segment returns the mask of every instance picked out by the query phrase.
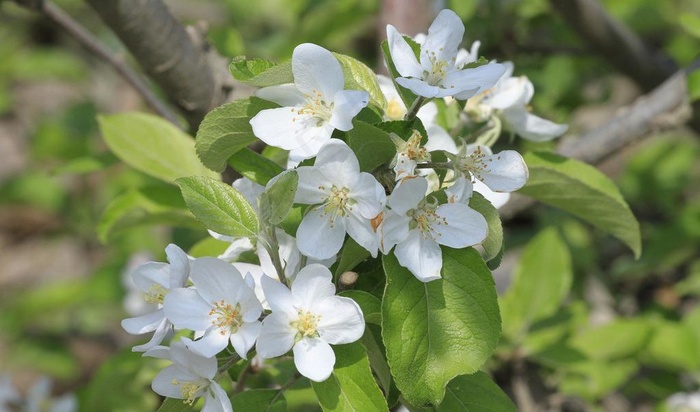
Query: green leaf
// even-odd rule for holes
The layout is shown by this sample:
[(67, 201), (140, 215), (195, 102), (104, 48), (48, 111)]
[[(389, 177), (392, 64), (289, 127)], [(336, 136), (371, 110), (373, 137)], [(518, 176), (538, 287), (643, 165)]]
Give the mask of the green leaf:
[(688, 93), (690, 101), (693, 102), (700, 100), (700, 70), (695, 70), (687, 76)]
[(186, 412), (195, 411), (194, 407), (184, 402), (182, 399), (166, 398), (156, 412)]
[(370, 97), (370, 103), (384, 110), (387, 108), (387, 101), (379, 86), (377, 76), (372, 69), (363, 63), (351, 57), (337, 53), (332, 53), (338, 60), (342, 68), (345, 80), (344, 88), (351, 90), (363, 90), (368, 92)]
[(444, 396), (446, 384), (457, 375), (476, 372), (488, 359), (496, 347), (500, 333), (500, 318), (494, 282), (490, 272), (477, 252), (470, 248), (460, 250), (443, 248), (443, 260), (442, 279), (424, 283), (418, 280), (391, 255), (385, 256), (383, 260), (387, 281), (382, 305), (383, 339), (386, 346), (388, 361), (397, 386), (408, 401), (417, 406), (429, 403), (439, 404)]
[(700, 40), (700, 16), (687, 12), (681, 14), (678, 19), (680, 25), (687, 33), (696, 38)]
[(453, 411), (476, 412), (496, 412), (517, 411), (516, 407), (510, 399), (490, 377), (484, 373), (479, 371), (474, 374), (458, 376), (449, 383), (447, 387), (445, 397), (442, 402), (436, 410), (438, 412), (442, 411), (449, 412)]
[(359, 305), (363, 313), (366, 322), (380, 325), (381, 321), (381, 301), (375, 296), (367, 292), (359, 290), (347, 290), (339, 293), (339, 295), (351, 298)]
[(128, 229), (146, 225), (164, 224), (174, 226), (199, 227), (198, 223), (187, 210), (179, 190), (171, 186), (153, 186), (135, 190), (131, 190), (116, 197), (107, 206), (97, 227), (98, 236), (101, 242), (106, 243), (110, 241), (117, 235)]
[(240, 174), (254, 182), (264, 186), (273, 178), (283, 172), (285, 169), (276, 163), (252, 150), (246, 148), (238, 151), (229, 158), (229, 165)]
[(424, 144), (427, 142), (427, 131), (419, 118), (416, 118), (410, 121), (399, 120), (395, 121), (388, 121), (377, 124), (375, 126), (389, 133), (395, 133), (404, 140), (408, 140), (412, 135), (414, 130), (418, 130), (422, 137), (421, 143)]
[(571, 346), (594, 360), (613, 360), (633, 356), (645, 347), (649, 341), (652, 330), (651, 325), (646, 321), (642, 319), (619, 319), (605, 325), (584, 331), (573, 337), (570, 341)]
[(381, 327), (377, 324), (371, 323), (367, 323), (364, 333), (360, 341), (366, 349), (371, 368), (375, 374), (387, 400), (388, 405), (391, 407), (398, 401), (399, 393), (391, 375), (389, 366), (386, 359), (386, 350), (382, 341), (381, 332)]
[(520, 260), (513, 273), (511, 286), (501, 300), (501, 305), (504, 335), (512, 339), (519, 340), (527, 331), (532, 323), (552, 315), (560, 308), (570, 289), (573, 275), (572, 270), (571, 257), (567, 247), (554, 228), (549, 228), (542, 231), (528, 243), (522, 252)]
[(531, 152), (524, 155), (530, 174), (527, 184), (520, 191), (520, 192), (544, 203), (561, 208), (588, 222), (623, 241), (634, 253), (637, 259), (641, 253), (641, 238), (639, 224), (615, 184), (594, 167), (581, 162), (551, 153), (541, 152)]
[(355, 127), (347, 132), (347, 144), (357, 156), (360, 166), (360, 171), (371, 172), (379, 166), (390, 161), (396, 153), (396, 147), (389, 137), (388, 133), (370, 124), (356, 120), (352, 122)]
[(488, 234), (482, 245), (486, 253), (485, 260), (490, 261), (499, 255), (503, 248), (503, 231), (499, 213), (493, 205), (478, 192), (474, 192), (469, 202), (469, 206), (485, 217), (488, 227)]
[(341, 251), (341, 255), (335, 273), (335, 279), (343, 273), (352, 270), (359, 264), (370, 256), (370, 252), (356, 242), (350, 237), (348, 237)]
[(240, 56), (233, 59), (228, 68), (235, 79), (244, 83), (257, 87), (264, 87), (294, 82), (291, 61), (284, 62), (276, 65), (274, 63), (260, 59), (255, 59), (251, 61), (246, 61), (244, 56)]
[(700, 366), (700, 343), (699, 339), (691, 328), (686, 324), (664, 321), (655, 326), (652, 337), (640, 358), (645, 364), (658, 366), (669, 369), (684, 371), (696, 371)]
[(234, 154), (257, 140), (257, 138), (253, 133), (249, 120), (262, 110), (277, 108), (277, 104), (254, 97), (249, 97), (231, 102), (218, 107), (207, 114), (200, 125), (196, 137), (196, 152), (204, 165), (213, 170), (219, 172), (223, 171), (229, 158)]
[(322, 382), (311, 382), (323, 411), (388, 411), (387, 403), (372, 374), (365, 348), (358, 342), (349, 344), (333, 346), (336, 357), (336, 363), (331, 377)]
[(275, 389), (250, 389), (236, 395), (231, 399), (234, 412), (235, 411), (258, 412), (282, 412), (287, 411), (287, 404), (284, 395), (279, 395), (279, 390)]
[(214, 179), (202, 177), (184, 177), (177, 180), (188, 208), (205, 227), (221, 234), (236, 237), (256, 237), (259, 231), (259, 222), (255, 211), (242, 194), (231, 186)]
[[(381, 43), (381, 48), (391, 78), (394, 79), (401, 76), (396, 69), (392, 59), (387, 39)], [(409, 90), (403, 87), (394, 82), (397, 92), (407, 108), (411, 108), (412, 103), (419, 97)], [(420, 50), (420, 46), (412, 39), (404, 35), (404, 38), (412, 48), (415, 51)]]
[(289, 170), (279, 175), (261, 195), (260, 202), (260, 208), (261, 218), (272, 225), (279, 225), (289, 214), (293, 205), (299, 179), (297, 172), (294, 170)]
[(633, 376), (639, 367), (636, 361), (629, 359), (609, 361), (596, 361), (579, 363), (568, 369), (565, 376), (558, 385), (560, 392), (567, 394), (574, 394), (585, 398), (591, 400), (601, 397), (621, 386)]
[(143, 113), (132, 112), (98, 116), (98, 121), (103, 138), (113, 153), (128, 165), (144, 173), (169, 183), (174, 182), (177, 178), (185, 176), (205, 176), (216, 177), (215, 173), (207, 169), (200, 161), (194, 151), (194, 140), (188, 135), (167, 121), (159, 117)]

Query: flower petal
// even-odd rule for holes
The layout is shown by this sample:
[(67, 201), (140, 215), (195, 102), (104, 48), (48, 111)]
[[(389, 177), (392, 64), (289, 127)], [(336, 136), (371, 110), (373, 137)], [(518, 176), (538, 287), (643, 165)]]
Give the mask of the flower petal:
[(174, 244), (169, 244), (165, 250), (170, 266), (170, 276), (169, 289), (179, 288), (185, 286), (190, 272), (190, 261), (186, 253), (181, 248)]
[(148, 293), (150, 289), (153, 285), (159, 285), (165, 288), (169, 288), (170, 284), (170, 265), (162, 262), (147, 262), (137, 267), (131, 274), (133, 280), (138, 289), (144, 292)]
[(514, 76), (509, 78), (501, 78), (495, 88), (496, 90), (484, 99), (484, 103), (496, 109), (504, 110), (512, 107), (516, 105), (524, 106), (526, 104), (527, 94), (526, 83), (524, 77), (515, 78)]
[(294, 344), (294, 339), (298, 331), (290, 325), (291, 319), (282, 312), (273, 312), (264, 319), (256, 344), (257, 355), (264, 359), (268, 359), (283, 355), (289, 351)]
[(448, 198), (449, 203), (468, 203), (471, 196), (473, 192), (473, 185), (471, 179), (466, 178), (463, 174), (456, 179), (452, 185), (445, 189), (445, 192)]
[(254, 344), (260, 333), (262, 325), (260, 321), (245, 323), (240, 327), (238, 328), (237, 332), (230, 336), (230, 341), (236, 352), (242, 359), (247, 359), (247, 354)]
[[(291, 107), (278, 108), (262, 110), (249, 121), (256, 136), (269, 145), (288, 150), (299, 149), (303, 151), (310, 151), (313, 146), (326, 141), (330, 138), (333, 128), (323, 121), (311, 115), (297, 113), (296, 109)], [(307, 145), (312, 145), (307, 148), (300, 149)]]
[(372, 257), (376, 257), (378, 252), (380, 239), (379, 237), (373, 228), (370, 220), (354, 214), (348, 215), (346, 230), (350, 237), (362, 247), (368, 251), (369, 251)]
[(290, 107), (306, 104), (306, 96), (294, 85), (296, 84), (284, 84), (271, 86), (262, 88), (256, 91), (255, 95), (260, 98), (266, 100), (271, 101), (285, 107)]
[(419, 63), (413, 50), (403, 37), (393, 25), (387, 25), (387, 37), (391, 58), (398, 73), (404, 77), (410, 77), (421, 78), (423, 75), (423, 68)]
[(191, 349), (201, 355), (208, 358), (214, 356), (224, 350), (228, 345), (230, 334), (230, 330), (211, 326), (205, 332), (201, 338), (191, 343)]
[(398, 214), (391, 210), (386, 212), (379, 228), (380, 242), (379, 247), (383, 254), (388, 254), (392, 247), (406, 239), (409, 232), (409, 225), (411, 218), (407, 216)]
[(360, 173), (356, 183), (352, 188), (348, 196), (356, 202), (352, 207), (352, 213), (357, 214), (368, 219), (374, 218), (383, 208), (386, 202), (386, 195), (385, 190), (382, 185), (378, 182), (374, 176), (365, 172)]
[(156, 347), (161, 344), (164, 340), (172, 335), (173, 331), (172, 323), (168, 320), (164, 318), (159, 324), (155, 330), (150, 340), (144, 344), (135, 346), (132, 348), (132, 352), (145, 352), (150, 350)]
[(387, 201), (388, 206), (396, 213), (400, 215), (405, 215), (407, 211), (416, 207), (422, 199), (424, 199), (428, 187), (428, 183), (426, 179), (421, 177), (403, 179), (398, 186), (394, 190)]
[(503, 116), (507, 126), (520, 136), (528, 140), (537, 142), (548, 141), (565, 134), (568, 129), (568, 125), (564, 124), (558, 124), (529, 113), (525, 108), (514, 108), (503, 112)]
[(336, 92), (343, 89), (344, 85), (344, 77), (342, 69), (337, 59), (333, 56), (331, 52), (317, 45), (309, 43), (299, 44), (294, 50), (292, 57), (292, 67), (295, 84), (300, 91), (308, 96), (313, 96), (316, 92), (321, 93), (322, 99), (326, 102), (332, 102)]
[(183, 394), (181, 393), (179, 385), (174, 385), (172, 381), (181, 381), (194, 380), (198, 378), (196, 375), (184, 373), (181, 367), (174, 365), (170, 365), (159, 372), (154, 379), (151, 386), (154, 392), (155, 392), (162, 396), (178, 399), (183, 399)]
[(228, 395), (218, 383), (212, 382), (209, 387), (209, 388), (204, 397), (204, 404), (201, 412), (233, 412), (232, 405)]
[(484, 157), (482, 161), (488, 168), (479, 177), (490, 189), (499, 192), (512, 192), (517, 190), (524, 186), (528, 178), (528, 169), (522, 157), (518, 152), (511, 150), (506, 150), (496, 154)]
[(445, 95), (449, 95), (451, 91), (450, 90), (446, 91), (437, 86), (431, 85), (424, 81), (419, 78), (414, 78), (400, 77), (395, 79), (396, 83), (403, 87), (408, 89), (417, 95), (425, 97), (432, 98), (438, 96), (445, 91)]
[(439, 206), (435, 211), (438, 216), (447, 220), (447, 225), (431, 226), (431, 230), (437, 243), (450, 247), (457, 248), (462, 248), (474, 245), (482, 242), (488, 233), (488, 227), (485, 218), (479, 213), (472, 209), (468, 205), (461, 203), (447, 203)]
[(332, 115), (328, 123), (336, 129), (343, 131), (347, 131), (353, 129), (352, 119), (359, 113), (362, 108), (366, 107), (369, 101), (369, 95), (366, 91), (352, 90), (340, 90), (335, 94)]
[(464, 35), (465, 28), (461, 19), (452, 11), (448, 9), (443, 9), (437, 16), (429, 28), (427, 36), (421, 47), (421, 64), (424, 69), (430, 71), (432, 68), (432, 61), (436, 60), (448, 62), (454, 64), (453, 59), (457, 56), (457, 52)]
[(334, 185), (341, 187), (348, 187), (354, 185), (358, 175), (360, 173), (359, 162), (353, 151), (349, 147), (346, 143), (338, 139), (331, 139), (324, 145), (318, 153), (314, 167), (319, 169)]
[(332, 373), (335, 363), (335, 355), (330, 345), (323, 340), (318, 338), (303, 338), (293, 346), (294, 360), (295, 364), (300, 374), (316, 382), (321, 382), (327, 379)]
[(423, 282), (427, 282), (441, 278), (440, 272), (442, 267), (442, 252), (437, 243), (431, 238), (424, 238), (418, 229), (410, 230), (408, 237), (402, 242), (398, 244), (394, 252), (401, 266), (405, 267), (419, 280)]
[(452, 95), (457, 99), (464, 100), (477, 94), (492, 88), (499, 80), (505, 71), (505, 66), (498, 63), (490, 63), (478, 67), (449, 72), (446, 76), (442, 83), (445, 88), (452, 91)]
[(362, 311), (358, 304), (351, 298), (336, 296), (325, 299), (315, 306), (316, 312), (321, 315), (317, 330), (321, 338), (325, 341), (331, 344), (344, 344), (354, 342), (361, 338), (365, 329), (365, 324)]
[(487, 186), (479, 180), (475, 180), (473, 183), (473, 190), (479, 192), (485, 198), (497, 209), (498, 209), (507, 203), (510, 198), (510, 193), (498, 192), (494, 192)]
[(292, 285), (291, 289), (294, 306), (298, 309), (304, 309), (309, 310), (314, 307), (314, 304), (335, 295), (335, 287), (332, 281), (332, 275), (329, 269), (320, 264), (311, 264), (303, 268), (297, 275)]
[(206, 301), (211, 303), (219, 301), (223, 299), (229, 302), (234, 301), (239, 289), (245, 285), (242, 276), (238, 270), (229, 263), (216, 258), (205, 257), (196, 259), (192, 263), (191, 275), (190, 276), (199, 293)]
[(331, 257), (338, 253), (342, 246), (345, 237), (346, 229), (346, 224), (345, 219), (341, 216), (332, 216), (325, 212), (324, 207), (321, 206), (309, 211), (303, 218), (299, 226), (296, 234), (297, 240), (297, 245), (301, 253), (307, 256), (319, 259), (326, 259)]
[(176, 327), (198, 331), (206, 330), (210, 325), (208, 313), (211, 308), (210, 303), (206, 302), (196, 290), (189, 288), (179, 288), (169, 292), (165, 297), (163, 307), (165, 315)]
[(285, 285), (278, 281), (264, 275), (261, 279), (261, 284), (266, 298), (271, 308), (273, 313), (285, 313), (289, 316), (296, 316), (296, 310), (294, 307), (291, 292)]
[(154, 331), (165, 317), (162, 307), (153, 312), (140, 316), (122, 320), (121, 325), (124, 330), (133, 335), (139, 335)]

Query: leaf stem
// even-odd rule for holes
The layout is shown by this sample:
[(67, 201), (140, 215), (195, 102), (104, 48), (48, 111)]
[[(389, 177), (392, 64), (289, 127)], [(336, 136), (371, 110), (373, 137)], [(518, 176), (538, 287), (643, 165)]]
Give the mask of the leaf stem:
[(405, 117), (405, 120), (410, 121), (416, 118), (418, 112), (425, 102), (426, 103), (427, 98), (420, 96), (416, 99), (415, 99), (407, 113)]

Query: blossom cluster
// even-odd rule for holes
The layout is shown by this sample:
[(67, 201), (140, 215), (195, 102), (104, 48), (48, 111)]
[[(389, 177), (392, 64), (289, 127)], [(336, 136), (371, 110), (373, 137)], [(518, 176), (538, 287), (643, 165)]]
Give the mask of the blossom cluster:
[[(460, 101), (460, 125), (484, 125), (493, 134), (500, 134), (501, 126), (529, 140), (548, 140), (565, 132), (567, 127), (533, 116), (527, 109), (534, 87), (525, 77), (512, 77), (513, 64), (478, 60), (478, 41), (469, 50), (459, 49), (465, 26), (454, 12), (442, 10), (426, 34), (414, 40), (401, 36), (393, 26), (387, 26), (389, 57), (397, 75), (393, 78), (378, 76), (378, 84), (387, 102), (383, 121), (419, 118), (425, 132), (416, 129), (410, 136), (390, 135), (397, 152), (387, 169), (392, 177), (388, 183), (361, 169), (357, 155), (339, 133), (354, 129), (354, 119), (370, 105), (370, 94), (363, 90), (348, 90), (342, 65), (330, 51), (313, 44), (302, 44), (294, 49), (291, 63), (294, 83), (264, 87), (255, 96), (281, 106), (260, 111), (249, 120), (254, 135), (267, 144), (289, 151), (287, 167), (299, 176), (293, 203), (307, 207), (293, 234), (261, 221), (264, 229), (255, 237), (232, 237), (210, 232), (213, 237), (230, 242), (230, 247), (219, 257), (192, 258), (176, 245), (166, 247), (168, 263), (147, 262), (133, 272), (133, 281), (153, 310), (122, 322), (125, 331), (138, 335), (154, 332), (149, 342), (132, 348), (147, 355), (172, 361), (153, 381), (153, 390), (164, 396), (183, 399), (190, 404), (203, 397), (205, 410), (230, 411), (231, 402), (217, 380), (227, 369), (216, 360), (228, 355), (247, 360), (253, 350), (260, 361), (291, 354), (300, 374), (314, 381), (323, 381), (332, 374), (336, 358), (331, 346), (358, 341), (366, 330), (361, 307), (349, 297), (337, 296), (331, 269), (348, 237), (372, 256), (394, 254), (398, 262), (423, 283), (441, 279), (442, 247), (465, 248), (482, 243), (490, 231), (485, 217), (469, 205), (476, 190), (498, 207), (527, 181), (528, 169), (519, 153), (509, 150), (492, 153), (493, 138), (471, 141), (446, 131), (437, 120), (438, 109), (433, 98), (450, 105)], [(263, 186), (243, 177), (232, 184), (260, 215), (261, 197), (277, 179)], [(399, 93), (406, 90), (416, 97), (407, 108)], [(167, 347), (163, 345), (175, 330), (185, 331)], [(254, 252), (254, 261), (238, 261), (247, 252)], [(447, 161), (433, 162), (435, 153)]]

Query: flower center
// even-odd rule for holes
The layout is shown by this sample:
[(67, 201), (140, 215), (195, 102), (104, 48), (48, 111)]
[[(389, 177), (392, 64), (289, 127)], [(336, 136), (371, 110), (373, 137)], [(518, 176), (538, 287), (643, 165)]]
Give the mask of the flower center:
[(459, 158), (457, 162), (457, 169), (466, 174), (470, 173), (475, 178), (483, 181), (483, 175), (489, 173), (489, 164), (487, 163), (492, 161), (491, 157), (485, 160), (486, 154), (479, 145), (471, 154)]
[(431, 50), (428, 54), (428, 58), (430, 62), (431, 66), (430, 71), (424, 71), (424, 75), (425, 81), (429, 84), (433, 86), (438, 86), (442, 81), (445, 77), (447, 71), (449, 67), (449, 62), (443, 59), (439, 59), (436, 53)]
[(412, 220), (409, 225), (409, 229), (418, 229), (421, 233), (424, 239), (436, 239), (442, 235), (439, 230), (439, 226), (448, 224), (446, 218), (439, 216), (436, 212), (437, 202), (435, 199), (431, 204), (423, 200), (416, 209), (412, 209), (407, 212), (407, 215), (412, 218)]
[(202, 392), (205, 388), (209, 386), (210, 382), (203, 378), (199, 378), (201, 379), (190, 381), (180, 381), (174, 378), (170, 383), (175, 386), (179, 386), (183, 401), (186, 404), (193, 405), (197, 397), (201, 396)]
[(241, 311), (241, 307), (238, 303), (234, 306), (226, 302), (222, 299), (221, 301), (215, 302), (213, 308), (209, 311), (209, 315), (212, 319), (211, 320), (212, 325), (213, 325), (220, 329), (220, 334), (225, 335), (227, 331), (234, 334), (243, 323)]
[[(305, 104), (298, 108), (291, 108), (292, 112), (298, 115), (309, 115), (313, 117), (317, 120), (316, 126), (320, 127), (323, 123), (327, 123), (331, 117), (334, 104), (332, 103), (328, 104), (323, 98), (322, 94), (314, 89), (311, 95), (306, 95), (306, 104)], [(294, 117), (292, 121), (296, 121), (296, 117)]]
[[(330, 215), (331, 227), (334, 223), (335, 217), (339, 216), (343, 217), (347, 215), (355, 202), (352, 198), (349, 197), (350, 189), (346, 187), (339, 188), (335, 185), (330, 188), (329, 195), (323, 206), (324, 213)], [(325, 190), (325, 187), (320, 186), (319, 190)]]
[(156, 304), (162, 304), (164, 300), (167, 290), (158, 284), (154, 284), (150, 286), (148, 291), (144, 297), (144, 299), (147, 303)]
[(299, 331), (298, 338), (308, 337), (313, 337), (318, 336), (317, 330), (318, 324), (321, 318), (321, 315), (316, 315), (306, 310), (300, 309), (298, 312), (299, 319), (291, 323), (291, 326), (295, 328)]

